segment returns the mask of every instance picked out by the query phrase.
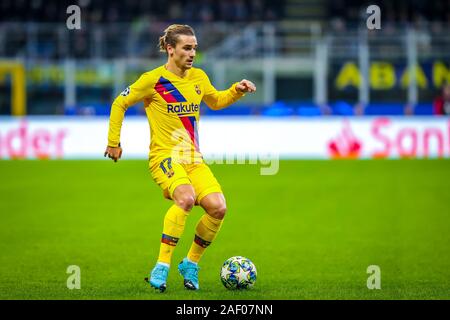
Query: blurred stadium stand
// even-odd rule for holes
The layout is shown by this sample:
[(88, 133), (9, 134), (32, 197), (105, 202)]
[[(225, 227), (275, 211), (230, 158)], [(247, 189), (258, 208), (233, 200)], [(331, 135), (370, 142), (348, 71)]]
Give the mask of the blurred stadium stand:
[[(0, 59), (6, 61), (20, 61), (26, 67), (27, 114), (64, 114), (107, 115), (113, 98), (143, 72), (164, 63), (166, 57), (157, 50), (158, 38), (167, 25), (173, 23), (186, 23), (195, 27), (200, 47), (196, 65), (205, 69), (218, 89), (224, 89), (231, 83), (244, 77), (254, 80), (259, 90), (231, 108), (215, 113), (203, 107), (202, 113), (210, 115), (318, 116), (323, 115), (429, 115), (433, 113), (432, 102), (442, 86), (450, 80), (450, 2), (445, 0), (427, 1), (284, 0), (178, 1), (154, 0), (144, 1), (90, 0), (68, 1), (20, 0), (1, 0), (0, 5)], [(0, 114), (11, 114), (11, 81), (0, 73)], [(68, 30), (66, 26), (66, 7), (77, 3), (81, 9), (82, 30)], [(382, 30), (366, 29), (367, 5), (376, 4), (381, 8)], [(140, 107), (128, 109), (127, 114), (144, 114)], [(417, 73), (409, 72), (415, 66), (419, 66)]]

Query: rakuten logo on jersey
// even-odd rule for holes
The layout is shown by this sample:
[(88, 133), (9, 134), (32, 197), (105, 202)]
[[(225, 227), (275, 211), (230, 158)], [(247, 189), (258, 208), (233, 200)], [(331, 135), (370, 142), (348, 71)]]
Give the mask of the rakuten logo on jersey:
[(20, 159), (29, 158), (37, 158), (41, 159), (56, 158), (62, 158), (64, 153), (63, 150), (63, 143), (66, 136), (66, 131), (62, 129), (52, 132), (44, 128), (38, 128), (31, 130), (27, 121), (21, 121), (16, 128), (0, 130), (0, 158)]
[(180, 103), (178, 104), (167, 104), (167, 109), (168, 113), (174, 113), (178, 114), (189, 113), (198, 112), (199, 110), (199, 105), (197, 104), (192, 103), (188, 105), (189, 104), (184, 104)]

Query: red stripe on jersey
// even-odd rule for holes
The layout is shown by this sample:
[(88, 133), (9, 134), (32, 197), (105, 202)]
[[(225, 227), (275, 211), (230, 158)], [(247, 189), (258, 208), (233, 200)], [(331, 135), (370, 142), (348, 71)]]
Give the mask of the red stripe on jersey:
[(195, 134), (195, 131), (193, 127), (189, 118), (189, 117), (184, 116), (186, 117), (179, 117), (183, 125), (189, 134), (190, 137), (193, 144), (194, 144), (196, 152), (197, 151), (199, 151), (199, 148)]

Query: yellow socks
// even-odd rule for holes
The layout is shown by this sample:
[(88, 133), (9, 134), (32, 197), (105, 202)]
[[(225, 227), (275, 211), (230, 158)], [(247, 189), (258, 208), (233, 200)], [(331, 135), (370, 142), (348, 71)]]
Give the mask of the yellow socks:
[(176, 245), (183, 232), (188, 212), (186, 212), (182, 209), (174, 204), (170, 207), (165, 216), (164, 221), (163, 233), (162, 235), (159, 256), (157, 261), (170, 265), (172, 255)]
[(199, 221), (196, 228), (196, 232), (195, 237), (187, 256), (188, 259), (193, 262), (198, 263), (201, 257), (205, 250), (209, 245), (215, 238), (222, 224), (223, 220), (221, 220), (214, 218), (208, 214), (204, 214)]
[[(164, 220), (164, 224), (159, 253), (158, 262), (170, 265), (173, 252), (179, 240), (183, 233), (187, 217), (189, 213), (174, 204), (170, 207), (165, 216)], [(205, 250), (215, 238), (221, 227), (223, 221), (215, 218), (205, 213), (200, 219), (196, 227), (195, 237), (187, 256), (188, 259), (193, 262), (198, 263)]]

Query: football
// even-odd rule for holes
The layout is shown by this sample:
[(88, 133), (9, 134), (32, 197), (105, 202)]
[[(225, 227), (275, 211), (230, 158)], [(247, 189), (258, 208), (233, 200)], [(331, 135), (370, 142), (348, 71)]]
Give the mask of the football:
[(228, 289), (246, 289), (251, 287), (255, 284), (257, 276), (257, 272), (256, 268), (254, 264), (250, 259), (240, 256), (235, 256), (228, 259), (223, 263), (220, 274), (221, 280), (224, 286)]

